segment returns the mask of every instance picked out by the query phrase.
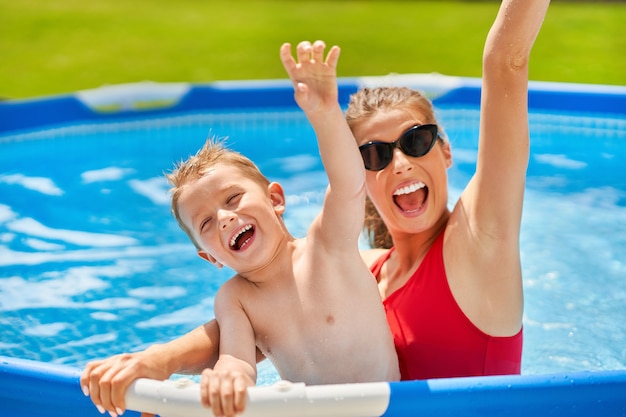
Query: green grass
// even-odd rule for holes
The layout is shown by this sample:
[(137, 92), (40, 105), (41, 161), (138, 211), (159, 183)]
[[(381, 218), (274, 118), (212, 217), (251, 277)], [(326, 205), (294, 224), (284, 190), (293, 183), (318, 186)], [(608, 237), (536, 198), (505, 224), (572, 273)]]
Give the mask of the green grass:
[[(498, 2), (412, 1), (304, 1), (119, 0), (86, 1), (82, 0), (0, 0), (0, 98), (23, 98), (70, 92), (107, 85), (148, 80), (162, 82), (209, 82), (218, 80), (286, 78), (277, 53), (281, 43), (320, 39), (342, 46), (339, 76), (384, 75), (390, 73), (419, 73), (438, 72), (442, 74), (479, 77), (484, 39), (498, 9)], [(626, 3), (554, 2), (533, 51), (530, 73), (531, 80), (626, 85)]]

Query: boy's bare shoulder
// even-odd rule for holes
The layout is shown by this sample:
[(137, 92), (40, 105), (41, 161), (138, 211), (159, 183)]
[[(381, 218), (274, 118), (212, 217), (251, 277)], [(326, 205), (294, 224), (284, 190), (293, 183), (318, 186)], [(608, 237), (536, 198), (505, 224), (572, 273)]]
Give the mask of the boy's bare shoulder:
[(237, 296), (243, 289), (247, 281), (245, 278), (238, 274), (235, 274), (222, 284), (219, 288), (216, 294), (216, 299), (217, 297), (224, 298), (237, 298)]

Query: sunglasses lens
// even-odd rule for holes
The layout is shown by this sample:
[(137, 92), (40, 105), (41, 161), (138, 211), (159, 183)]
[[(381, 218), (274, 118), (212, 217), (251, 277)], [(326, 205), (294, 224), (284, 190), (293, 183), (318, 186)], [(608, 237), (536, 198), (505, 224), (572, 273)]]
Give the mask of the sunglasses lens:
[(412, 157), (420, 157), (426, 155), (432, 148), (435, 144), (438, 132), (436, 125), (431, 124), (415, 126), (404, 133), (401, 138), (394, 142), (370, 142), (359, 147), (364, 163), (366, 170), (377, 171), (384, 169), (392, 160), (395, 147), (399, 145), (403, 153)]
[(425, 155), (430, 151), (434, 144), (437, 136), (437, 129), (436, 125), (422, 125), (413, 128), (405, 133), (400, 140), (400, 148), (408, 155), (414, 157), (420, 157)]
[(389, 164), (393, 156), (393, 144), (379, 142), (377, 143), (371, 143), (364, 145), (359, 148), (366, 169), (374, 171), (382, 170), (384, 168)]

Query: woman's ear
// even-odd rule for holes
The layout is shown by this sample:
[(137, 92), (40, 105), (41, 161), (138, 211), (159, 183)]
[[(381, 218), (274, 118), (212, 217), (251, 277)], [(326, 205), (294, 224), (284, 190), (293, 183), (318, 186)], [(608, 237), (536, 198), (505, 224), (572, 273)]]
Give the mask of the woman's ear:
[(285, 212), (286, 206), (286, 201), (284, 191), (281, 185), (277, 182), (273, 182), (268, 185), (269, 194), (273, 205), (274, 209), (277, 214), (281, 215)]
[(220, 269), (224, 266), (219, 261), (207, 252), (202, 250), (198, 250), (197, 252), (198, 256), (205, 260), (214, 265), (219, 269)]
[(442, 146), (442, 150), (446, 165), (446, 169), (451, 167), (453, 163), (451, 147), (450, 143), (446, 140), (447, 141), (442, 141), (441, 146)]

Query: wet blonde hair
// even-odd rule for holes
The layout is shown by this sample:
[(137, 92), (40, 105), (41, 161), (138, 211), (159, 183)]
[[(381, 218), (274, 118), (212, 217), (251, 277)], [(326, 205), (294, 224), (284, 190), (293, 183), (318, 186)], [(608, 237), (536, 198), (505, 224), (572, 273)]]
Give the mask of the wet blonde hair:
[[(424, 118), (423, 124), (437, 124), (439, 132), (439, 137), (443, 142), (447, 141), (445, 134), (436, 119), (432, 102), (421, 92), (405, 87), (378, 87), (374, 88), (363, 88), (351, 96), (345, 115), (347, 121), (352, 131), (362, 121), (373, 116), (378, 112), (400, 108), (407, 108), (413, 110)], [(364, 230), (372, 248), (391, 248), (393, 244), (392, 238), (374, 205), (368, 196), (365, 206)]]
[(164, 175), (172, 186), (170, 190), (171, 196), (171, 210), (178, 224), (191, 240), (197, 249), (201, 249), (199, 244), (194, 238), (190, 230), (181, 219), (178, 204), (180, 196), (186, 185), (195, 182), (201, 178), (207, 173), (209, 169), (219, 164), (224, 165), (229, 165), (237, 168), (248, 178), (259, 184), (261, 186), (267, 188), (270, 182), (261, 172), (257, 166), (248, 158), (237, 152), (226, 148), (224, 144), (224, 139), (209, 138), (198, 152), (184, 161), (177, 163), (172, 171)]

